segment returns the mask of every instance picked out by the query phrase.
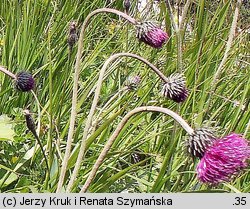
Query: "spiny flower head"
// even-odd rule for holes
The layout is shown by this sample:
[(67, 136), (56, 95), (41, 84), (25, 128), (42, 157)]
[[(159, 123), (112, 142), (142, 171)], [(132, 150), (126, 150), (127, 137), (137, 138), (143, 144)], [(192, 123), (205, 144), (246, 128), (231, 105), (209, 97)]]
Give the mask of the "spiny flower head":
[(15, 84), (16, 88), (21, 91), (25, 92), (29, 91), (33, 89), (35, 85), (35, 81), (33, 77), (30, 73), (23, 71), (21, 72), (20, 72), (16, 75)]
[(211, 147), (211, 145), (216, 138), (212, 131), (208, 129), (204, 128), (202, 128), (194, 130), (193, 134), (190, 135), (188, 140), (186, 144), (189, 153), (194, 157), (202, 158), (205, 152), (210, 145)]
[(185, 101), (188, 95), (188, 91), (186, 88), (186, 84), (185, 77), (181, 74), (177, 73), (171, 75), (167, 78), (168, 80), (169, 81), (165, 83), (162, 90), (162, 95), (165, 97), (169, 98), (178, 103)]
[(201, 182), (211, 184), (217, 184), (224, 181), (229, 181), (232, 177), (237, 175), (243, 169), (247, 167), (246, 161), (250, 156), (250, 148), (248, 143), (246, 139), (242, 138), (243, 137), (237, 134), (233, 133), (229, 135), (220, 139), (214, 140), (212, 144), (207, 148), (197, 167), (198, 178)]
[(137, 35), (136, 35), (139, 40), (155, 48), (161, 48), (162, 46), (169, 38), (168, 34), (165, 32), (159, 27), (154, 23), (151, 21), (147, 21), (139, 23), (136, 25), (137, 31)]

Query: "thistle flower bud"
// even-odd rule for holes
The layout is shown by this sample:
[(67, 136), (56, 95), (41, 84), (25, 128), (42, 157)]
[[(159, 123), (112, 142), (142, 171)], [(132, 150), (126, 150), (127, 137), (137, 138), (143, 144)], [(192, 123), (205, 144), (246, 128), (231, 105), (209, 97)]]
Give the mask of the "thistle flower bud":
[(212, 144), (215, 139), (216, 138), (211, 130), (203, 128), (195, 130), (193, 134), (191, 134), (188, 140), (186, 145), (190, 154), (195, 157), (202, 158), (207, 148)]
[(128, 79), (126, 83), (126, 87), (127, 85), (129, 89), (134, 89), (138, 86), (141, 81), (141, 80), (140, 76), (136, 75), (137, 76), (132, 76), (128, 77)]
[(29, 110), (27, 109), (26, 109), (23, 111), (25, 116), (26, 122), (26, 124), (29, 130), (33, 134), (37, 141), (42, 151), (42, 153), (44, 157), (47, 168), (49, 171), (49, 166), (47, 158), (44, 149), (43, 151), (43, 146), (36, 131), (36, 126), (31, 114)]
[(131, 6), (131, 4), (130, 0), (124, 0), (123, 5), (127, 14), (128, 14)]
[(136, 25), (137, 31), (137, 35), (136, 35), (139, 40), (155, 48), (161, 48), (162, 46), (169, 38), (168, 34), (165, 32), (159, 27), (154, 23), (150, 21), (144, 21), (146, 22), (139, 23)]
[(168, 82), (164, 84), (162, 91), (162, 95), (165, 97), (169, 98), (178, 103), (185, 101), (188, 95), (188, 91), (186, 88), (186, 83), (185, 78), (182, 74), (176, 73), (177, 74), (173, 74), (168, 77)]
[(35, 85), (35, 81), (33, 77), (30, 73), (23, 71), (21, 72), (19, 72), (16, 76), (15, 81), (15, 85), (18, 90), (25, 92), (29, 91), (33, 89)]
[(78, 38), (76, 25), (76, 21), (75, 23), (74, 21), (70, 23), (69, 28), (68, 43), (68, 44), (70, 48), (70, 51), (76, 42), (77, 42)]
[(23, 111), (24, 113), (26, 121), (26, 124), (28, 128), (35, 136), (37, 135), (36, 132), (36, 126), (34, 121), (29, 110), (27, 109), (26, 109)]

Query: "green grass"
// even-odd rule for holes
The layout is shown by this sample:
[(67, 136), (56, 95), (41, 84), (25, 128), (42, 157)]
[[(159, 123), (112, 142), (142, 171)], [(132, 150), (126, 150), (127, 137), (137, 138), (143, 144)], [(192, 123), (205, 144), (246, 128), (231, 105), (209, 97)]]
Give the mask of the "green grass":
[[(68, 56), (67, 36), (69, 23), (73, 20), (77, 21), (79, 28), (88, 14), (96, 8), (109, 7), (123, 11), (121, 0), (108, 5), (103, 1), (98, 0), (86, 1), (77, 1), (42, 0), (26, 1), (2, 0), (0, 6), (0, 65), (5, 66), (14, 73), (24, 69), (32, 73), (36, 80), (35, 92), (40, 104), (38, 104), (31, 93), (23, 93), (16, 91), (8, 77), (0, 73), (0, 115), (7, 115), (11, 117), (15, 134), (13, 141), (0, 141), (0, 192), (55, 192), (59, 178), (60, 168), (65, 151), (71, 106), (74, 65), (77, 47), (73, 48), (72, 55)], [(186, 101), (180, 105), (162, 97), (160, 93), (162, 85), (157, 76), (151, 72), (147, 66), (132, 58), (119, 59), (111, 64), (105, 75), (97, 108), (94, 117), (94, 121), (102, 108), (119, 89), (123, 88), (128, 75), (140, 75), (143, 81), (136, 90), (120, 93), (119, 97), (104, 109), (98, 120), (96, 129), (90, 131), (87, 141), (86, 154), (72, 192), (79, 192), (103, 147), (125, 114), (136, 107), (148, 105), (162, 106), (178, 112), (192, 127), (211, 126), (216, 128), (219, 136), (223, 136), (233, 132), (245, 134), (246, 138), (250, 139), (250, 113), (249, 109), (250, 95), (249, 34), (244, 30), (237, 33), (217, 85), (215, 92), (211, 92), (213, 78), (223, 58), (235, 7), (232, 1), (212, 7), (207, 1), (198, 0), (188, 9), (187, 22), (192, 28), (191, 33), (185, 28), (182, 35), (183, 66), (190, 95)], [(142, 113), (133, 117), (125, 126), (113, 145), (89, 189), (92, 192), (120, 192), (126, 190), (130, 192), (236, 192), (250, 192), (250, 174), (249, 167), (239, 176), (227, 184), (221, 184), (215, 187), (209, 187), (198, 182), (195, 170), (198, 160), (193, 161), (186, 151), (184, 145), (187, 135), (171, 118), (157, 113)], [(67, 170), (64, 186), (66, 186), (72, 173), (79, 149), (85, 124), (92, 102), (94, 90), (102, 65), (109, 56), (118, 52), (131, 52), (139, 55), (158, 65), (160, 58), (164, 59), (159, 68), (167, 76), (177, 71), (177, 49), (176, 36), (170, 25), (171, 20), (165, 6), (162, 2), (160, 15), (149, 14), (158, 21), (166, 23), (165, 28), (171, 36), (167, 44), (161, 49), (154, 49), (137, 41), (134, 28), (114, 15), (101, 14), (93, 18), (88, 28), (84, 42), (84, 51), (79, 83), (76, 124), (72, 151)], [(40, 137), (48, 155), (51, 169), (47, 174), (45, 164), (41, 151), (34, 138), (27, 130), (22, 112), (26, 107), (30, 108), (35, 119), (41, 122)], [(145, 160), (135, 164), (131, 160), (131, 153), (139, 152), (143, 154)], [(132, 17), (139, 18), (139, 14), (134, 4), (131, 10)], [(207, 101), (211, 96), (211, 102), (209, 107)]]

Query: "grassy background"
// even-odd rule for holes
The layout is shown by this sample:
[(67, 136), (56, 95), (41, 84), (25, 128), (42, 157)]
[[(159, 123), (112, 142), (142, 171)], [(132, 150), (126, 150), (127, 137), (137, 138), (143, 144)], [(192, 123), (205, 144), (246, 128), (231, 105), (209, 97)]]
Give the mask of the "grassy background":
[[(123, 11), (122, 1), (102, 1), (98, 0), (86, 1), (73, 0), (69, 1), (50, 0), (18, 1), (1, 0), (0, 9), (0, 54), (1, 64), (16, 72), (24, 69), (34, 74), (36, 81), (35, 92), (39, 101), (39, 105), (31, 93), (20, 93), (15, 90), (10, 79), (0, 73), (0, 115), (7, 115), (11, 118), (15, 133), (14, 140), (0, 141), (0, 192), (54, 192), (57, 184), (68, 131), (72, 92), (74, 63), (77, 46), (69, 57), (67, 41), (69, 23), (73, 20), (77, 21), (79, 29), (87, 14), (95, 9), (103, 7), (115, 8)], [(189, 9), (185, 30), (183, 34), (183, 60), (187, 84), (190, 94), (187, 100), (180, 106), (162, 97), (160, 93), (162, 86), (157, 77), (143, 64), (130, 58), (117, 60), (108, 69), (95, 116), (97, 127), (92, 130), (87, 141), (87, 152), (73, 191), (79, 191), (101, 150), (121, 119), (129, 110), (144, 105), (157, 105), (176, 111), (195, 128), (203, 126), (211, 126), (215, 128), (219, 137), (233, 132), (245, 134), (245, 138), (250, 138), (249, 122), (250, 118), (249, 103), (250, 99), (249, 34), (247, 30), (249, 25), (248, 4), (243, 5), (238, 30), (215, 92), (211, 92), (211, 82), (224, 54), (235, 7), (235, 1), (216, 1), (215, 5), (209, 1), (197, 0)], [(229, 183), (211, 187), (200, 184), (197, 180), (195, 172), (197, 161), (190, 158), (183, 145), (187, 134), (168, 117), (155, 113), (142, 113), (130, 120), (118, 137), (90, 188), (90, 192), (199, 192), (203, 191), (232, 192), (250, 192), (250, 168)], [(111, 54), (118, 52), (132, 52), (146, 58), (161, 69), (166, 77), (177, 70), (177, 57), (176, 36), (171, 27), (171, 21), (164, 3), (160, 3), (160, 14), (153, 13), (152, 4), (148, 4), (147, 17), (141, 15), (137, 8), (137, 1), (132, 1), (131, 15), (138, 19), (152, 18), (159, 21), (171, 37), (168, 42), (162, 49), (154, 49), (137, 41), (133, 27), (114, 15), (99, 15), (93, 19), (87, 30), (87, 35), (84, 41), (84, 62), (81, 67), (78, 96), (78, 109), (76, 129), (74, 137), (74, 150), (71, 155), (65, 185), (75, 163), (84, 126), (92, 102), (94, 88), (98, 77), (98, 73), (104, 62)], [(46, 173), (44, 160), (33, 136), (27, 131), (21, 109), (30, 108), (35, 119), (41, 123), (40, 138), (46, 147), (50, 163), (53, 167), (48, 174), (47, 182), (44, 183)], [(128, 75), (140, 75), (143, 81), (135, 91), (123, 92), (103, 110), (99, 118), (97, 118), (102, 107), (123, 87)], [(132, 161), (135, 155), (141, 159), (139, 163)], [(207, 99), (212, 98), (208, 107)]]

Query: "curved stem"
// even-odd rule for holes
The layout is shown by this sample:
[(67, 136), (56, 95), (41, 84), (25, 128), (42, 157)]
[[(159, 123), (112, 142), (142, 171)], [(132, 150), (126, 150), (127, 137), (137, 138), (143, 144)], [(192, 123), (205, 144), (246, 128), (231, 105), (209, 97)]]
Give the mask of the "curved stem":
[(85, 125), (82, 140), (80, 149), (76, 163), (72, 174), (69, 183), (67, 187), (66, 192), (70, 192), (77, 175), (85, 152), (86, 140), (90, 126), (91, 126), (92, 120), (98, 101), (105, 72), (111, 62), (112, 62), (118, 58), (123, 56), (127, 57), (131, 57), (139, 60), (143, 62), (149, 66), (164, 82), (168, 82), (167, 77), (166, 78), (162, 72), (156, 67), (151, 63), (145, 59), (135, 54), (129, 53), (118, 53), (109, 57), (101, 68), (98, 81), (97, 80), (97, 85), (94, 97), (90, 111)]
[(113, 143), (121, 131), (124, 126), (130, 118), (134, 115), (138, 113), (145, 112), (160, 112), (168, 115), (175, 119), (186, 131), (189, 135), (193, 133), (194, 130), (176, 113), (166, 108), (159, 107), (155, 106), (143, 106), (145, 107), (140, 107), (136, 108), (125, 115), (125, 116), (122, 120), (118, 125), (116, 129), (105, 145), (103, 149), (95, 163), (84, 185), (81, 190), (81, 192), (86, 192), (97, 172), (104, 159), (111, 147)]
[(12, 73), (2, 66), (0, 66), (0, 71), (11, 77), (12, 79), (16, 79), (16, 75)]
[(68, 133), (66, 149), (63, 161), (58, 184), (56, 192), (60, 192), (62, 188), (63, 183), (67, 168), (68, 161), (70, 156), (71, 147), (73, 139), (74, 129), (76, 116), (77, 112), (76, 108), (77, 104), (77, 99), (78, 83), (80, 70), (81, 58), (82, 54), (84, 37), (86, 29), (92, 17), (100, 13), (112, 13), (121, 16), (128, 21), (133, 24), (137, 24), (136, 20), (133, 18), (124, 13), (114, 9), (105, 8), (101, 8), (93, 11), (87, 16), (82, 26), (79, 39), (78, 42), (78, 48), (76, 58), (74, 77), (73, 91), (72, 102), (69, 131)]

